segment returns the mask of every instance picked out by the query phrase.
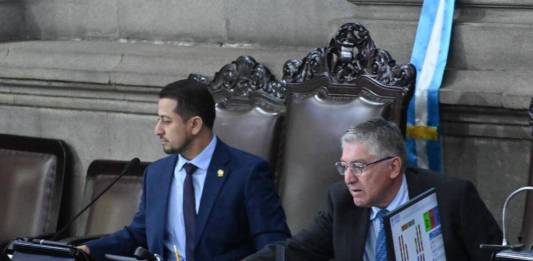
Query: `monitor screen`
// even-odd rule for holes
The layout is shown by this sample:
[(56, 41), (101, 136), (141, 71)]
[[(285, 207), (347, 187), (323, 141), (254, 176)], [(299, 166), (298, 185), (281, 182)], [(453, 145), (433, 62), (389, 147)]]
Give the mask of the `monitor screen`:
[(421, 261), (433, 261), (446, 260), (445, 251), (436, 193), (435, 189), (432, 188), (427, 191), (410, 200), (385, 216), (384, 221), (388, 244), (389, 260), (404, 261), (412, 260)]

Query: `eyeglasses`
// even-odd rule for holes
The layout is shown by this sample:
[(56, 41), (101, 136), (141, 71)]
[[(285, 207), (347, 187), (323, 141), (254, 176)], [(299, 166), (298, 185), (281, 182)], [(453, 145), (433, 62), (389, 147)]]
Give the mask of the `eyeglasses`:
[(395, 157), (396, 156), (389, 156), (369, 163), (355, 162), (345, 163), (347, 162), (337, 162), (336, 161), (335, 166), (338, 172), (341, 176), (345, 175), (347, 169), (349, 169), (354, 176), (362, 176), (366, 167), (391, 159)]

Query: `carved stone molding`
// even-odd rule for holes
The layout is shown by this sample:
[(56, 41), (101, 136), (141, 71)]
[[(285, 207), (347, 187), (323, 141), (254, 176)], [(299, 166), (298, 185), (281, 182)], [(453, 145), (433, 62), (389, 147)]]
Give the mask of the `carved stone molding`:
[(393, 88), (404, 88), (408, 90), (410, 86), (414, 81), (416, 71), (413, 65), (409, 64), (402, 65), (398, 65), (386, 50), (380, 49), (376, 47), (368, 31), (364, 26), (354, 23), (346, 23), (340, 27), (335, 36), (330, 42), (329, 47), (319, 48), (314, 49), (308, 53), (306, 57), (301, 60), (294, 59), (288, 61), (284, 64), (282, 80), (288, 83), (300, 83), (315, 78), (323, 77), (328, 78), (330, 82), (334, 84), (353, 83), (359, 78), (364, 77), (369, 78), (384, 86), (390, 86)]
[(0, 106), (17, 106), (52, 109), (99, 112), (122, 113), (144, 115), (154, 115), (159, 87), (139, 86), (117, 85), (105, 85), (81, 83), (29, 80), (10, 79), (0, 79)]
[(389, 0), (385, 1), (375, 0), (348, 0), (350, 3), (358, 5), (408, 5), (412, 5), (419, 6), (422, 4), (422, 0)]
[(526, 110), (515, 110), (490, 107), (453, 105), (441, 104), (440, 108), (441, 114), (441, 128), (439, 132), (444, 136), (451, 136), (459, 138), (475, 138), (493, 140), (510, 140), (533, 141), (531, 119), (531, 117)]
[[(465, 7), (475, 7), (498, 8), (533, 8), (533, 4), (528, 0), (506, 0), (508, 1), (500, 0), (460, 0), (462, 1), (457, 1), (457, 5)], [(421, 6), (423, 1), (421, 0), (347, 0), (351, 3), (357, 5), (382, 5), (405, 6)]]

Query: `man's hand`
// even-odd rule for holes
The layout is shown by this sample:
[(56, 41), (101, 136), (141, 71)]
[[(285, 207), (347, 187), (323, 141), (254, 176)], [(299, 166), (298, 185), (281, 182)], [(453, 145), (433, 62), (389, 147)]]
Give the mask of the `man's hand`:
[(90, 249), (85, 245), (80, 245), (82, 246), (77, 246), (76, 248), (84, 252), (89, 255), (90, 255)]

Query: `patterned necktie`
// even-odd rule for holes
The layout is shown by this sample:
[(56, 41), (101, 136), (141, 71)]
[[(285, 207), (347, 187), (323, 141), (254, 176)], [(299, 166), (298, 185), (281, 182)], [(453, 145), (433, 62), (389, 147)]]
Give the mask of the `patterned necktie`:
[(185, 227), (186, 245), (186, 261), (194, 261), (194, 249), (196, 230), (195, 232), (196, 224), (195, 196), (193, 184), (192, 175), (198, 167), (190, 163), (186, 163), (183, 167), (185, 170), (187, 175), (186, 176), (183, 187), (183, 211)]
[(376, 217), (379, 223), (379, 227), (378, 234), (376, 239), (375, 248), (375, 253), (376, 261), (387, 261), (387, 250), (386, 245), (385, 230), (383, 220), (383, 216), (389, 212), (385, 209), (383, 209), (378, 212)]

